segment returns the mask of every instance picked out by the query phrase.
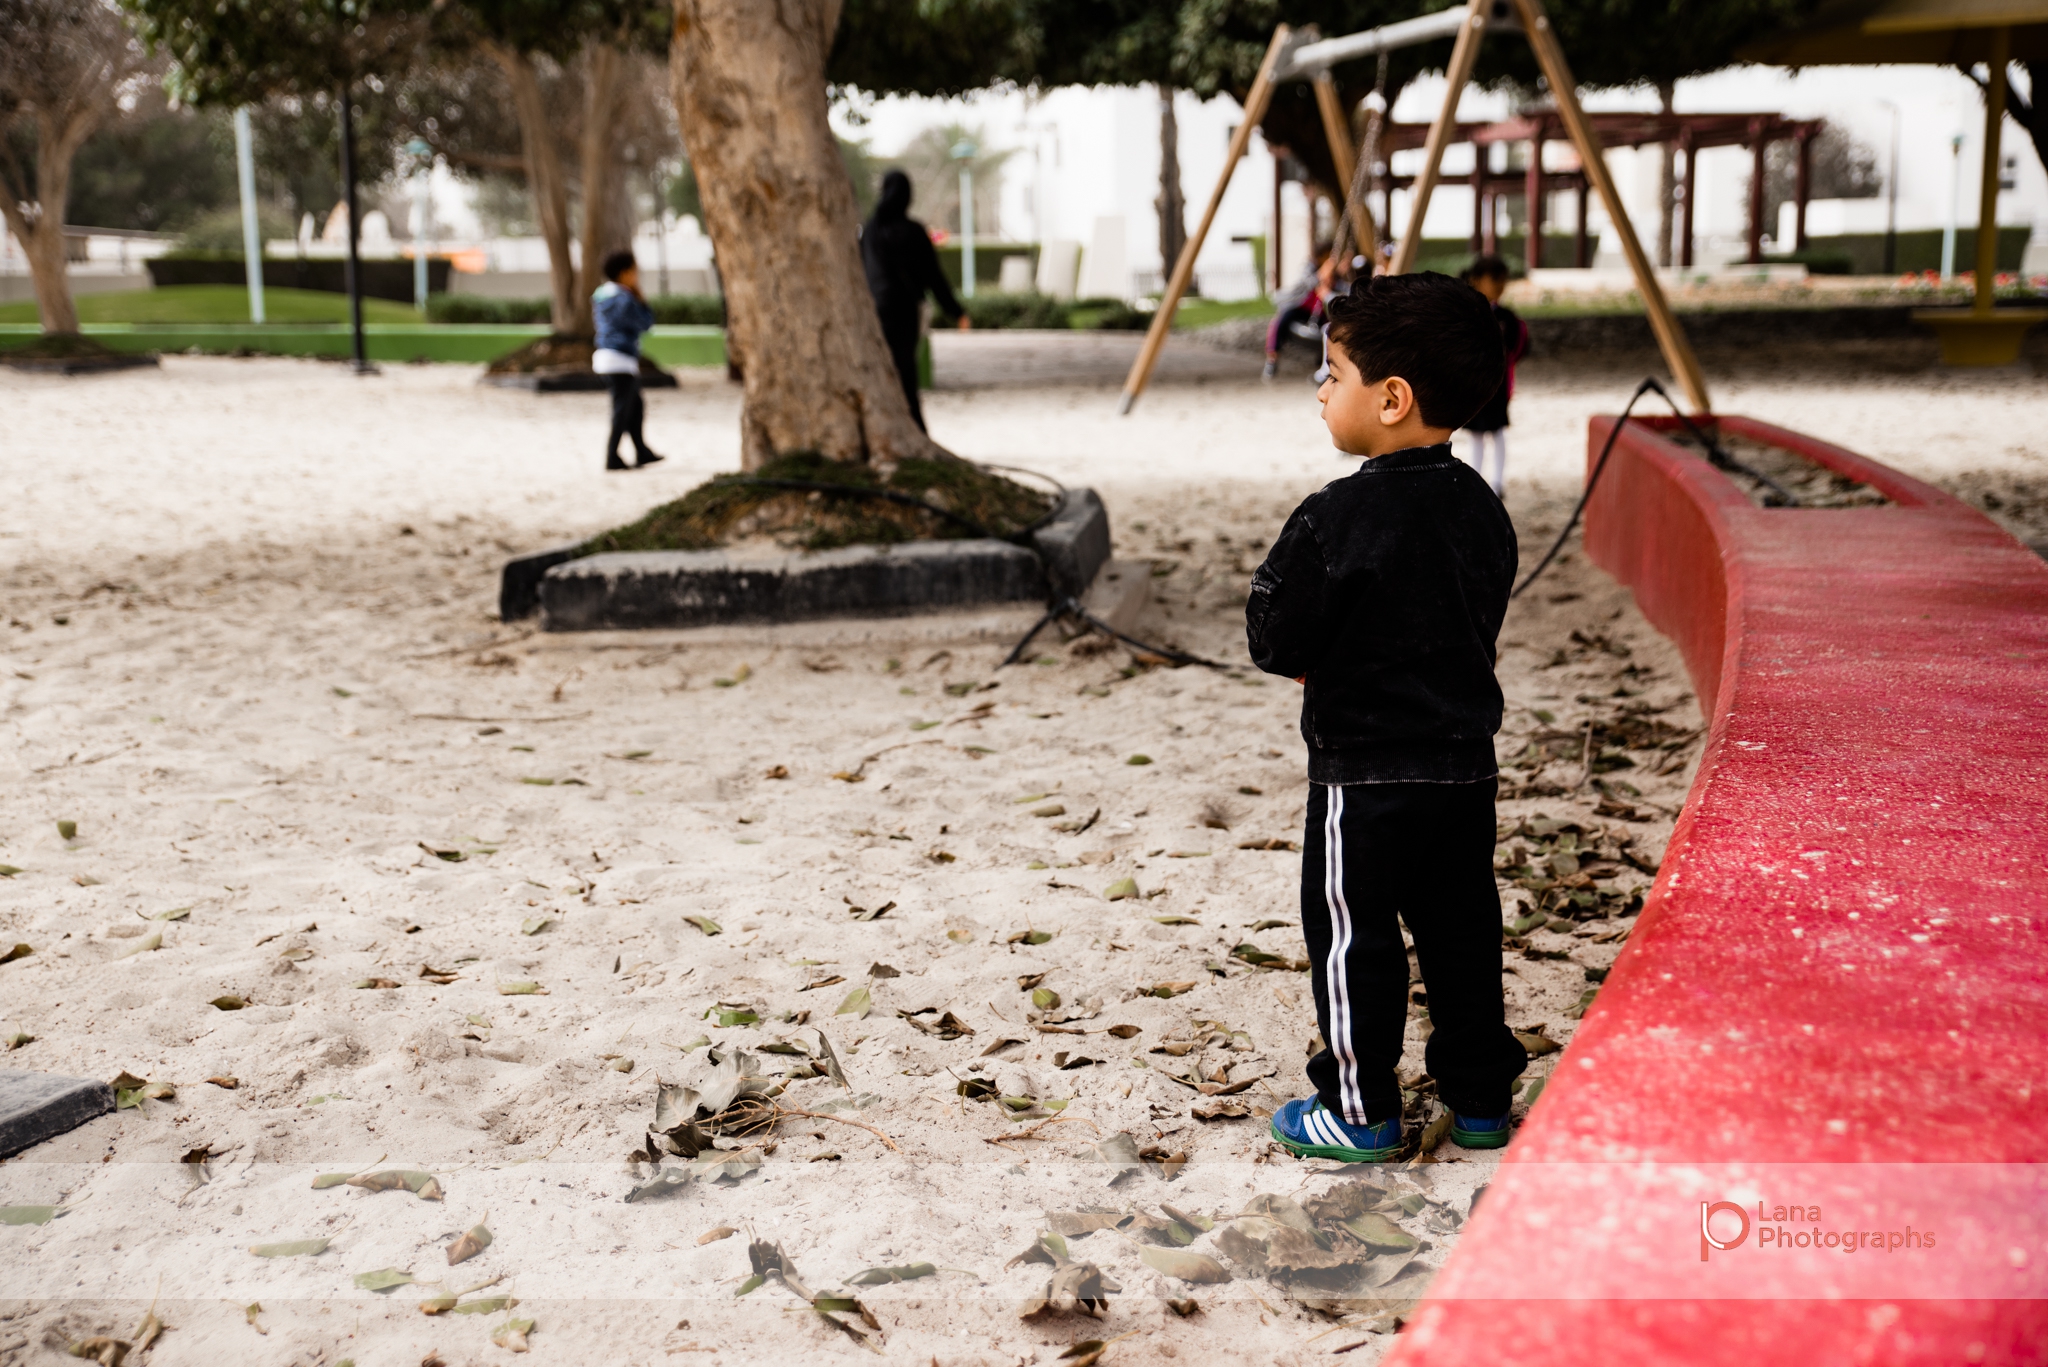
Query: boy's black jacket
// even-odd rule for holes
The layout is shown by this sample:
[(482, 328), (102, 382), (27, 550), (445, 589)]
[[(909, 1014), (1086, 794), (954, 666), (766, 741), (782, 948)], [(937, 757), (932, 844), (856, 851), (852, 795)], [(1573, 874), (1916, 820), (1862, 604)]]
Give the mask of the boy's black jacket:
[(1495, 648), (1518, 558), (1515, 530), (1499, 498), (1446, 444), (1400, 451), (1366, 461), (1355, 474), (1334, 482), (1298, 506), (1253, 579), (1246, 613), (1252, 660), (1266, 672), (1307, 681), (1300, 727), (1309, 747), (1309, 778), (1323, 784), (1481, 781), (1498, 773), (1491, 739), (1501, 723), (1503, 697), (1494, 674)]

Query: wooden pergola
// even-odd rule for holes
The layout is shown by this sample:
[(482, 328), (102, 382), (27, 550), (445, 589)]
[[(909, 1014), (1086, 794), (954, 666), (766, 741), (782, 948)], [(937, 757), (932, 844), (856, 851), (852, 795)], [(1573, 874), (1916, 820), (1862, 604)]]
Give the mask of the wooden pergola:
[(1975, 64), (1984, 64), (1984, 122), (1973, 304), (1968, 310), (1921, 310), (1914, 317), (1936, 329), (1948, 364), (2003, 365), (2017, 360), (2026, 331), (2048, 319), (2048, 310), (1997, 307), (1995, 299), (1999, 150), (2007, 99), (2008, 66), (2013, 62), (2048, 63), (2048, 0), (1827, 0), (1807, 23), (1749, 46), (1741, 55), (1747, 60), (1799, 68), (1823, 65), (1939, 64), (1971, 71)]
[[(1663, 114), (1611, 113), (1584, 116), (1604, 148), (1673, 144), (1684, 154), (1680, 266), (1695, 264), (1696, 152), (1712, 147), (1743, 146), (1751, 150), (1753, 161), (1747, 228), (1748, 262), (1760, 263), (1766, 228), (1764, 191), (1767, 150), (1772, 143), (1791, 140), (1797, 148), (1795, 251), (1807, 247), (1806, 213), (1811, 194), (1811, 145), (1825, 125), (1822, 120), (1792, 120), (1775, 113)], [(1448, 143), (1475, 145), (1473, 251), (1493, 253), (1498, 243), (1492, 208), (1501, 198), (1525, 197), (1531, 226), (1524, 256), (1530, 269), (1540, 266), (1540, 238), (1549, 194), (1574, 193), (1578, 200), (1574, 266), (1590, 266), (1591, 246), (1585, 223), (1591, 185), (1583, 168), (1542, 170), (1543, 148), (1550, 142), (1572, 143), (1562, 118), (1553, 108), (1529, 109), (1504, 121), (1457, 123)], [(1431, 124), (1390, 123), (1381, 137), (1382, 153), (1424, 149)], [(1500, 172), (1488, 169), (1486, 149), (1495, 144), (1530, 145), (1524, 167)], [(1417, 177), (1380, 172), (1375, 176), (1382, 194), (1381, 223), (1391, 220), (1393, 190), (1412, 187)]]

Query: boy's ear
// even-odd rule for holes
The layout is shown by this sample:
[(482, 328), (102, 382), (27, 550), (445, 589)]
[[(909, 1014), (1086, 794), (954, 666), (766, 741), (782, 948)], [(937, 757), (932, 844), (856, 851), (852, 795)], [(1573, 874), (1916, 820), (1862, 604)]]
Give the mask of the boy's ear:
[(1414, 410), (1415, 400), (1412, 387), (1403, 377), (1391, 376), (1380, 382), (1381, 395), (1378, 407), (1378, 418), (1383, 425), (1390, 427), (1397, 426)]

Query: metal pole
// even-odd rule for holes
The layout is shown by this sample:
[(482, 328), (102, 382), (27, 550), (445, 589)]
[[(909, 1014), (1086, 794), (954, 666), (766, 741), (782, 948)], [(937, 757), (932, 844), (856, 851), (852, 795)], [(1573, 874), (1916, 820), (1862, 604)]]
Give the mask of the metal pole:
[(360, 280), (358, 203), (354, 136), (349, 85), (345, 83), (340, 87), (341, 153), (347, 223), (346, 227), (345, 286), (349, 301), (353, 368), (356, 374), (376, 373), (367, 360), (363, 324)]
[(254, 183), (252, 126), (248, 106), (241, 106), (234, 112), (234, 124), (245, 258), (245, 269), (251, 322), (259, 324), (266, 322), (263, 273), (262, 245)]
[(415, 206), (419, 224), (414, 235), (414, 284), (416, 309), (424, 315), (427, 308), (429, 285), (427, 246), (430, 210), (429, 169), (423, 165), (415, 173)]
[(1892, 111), (1892, 133), (1889, 172), (1887, 182), (1888, 210), (1883, 262), (1883, 270), (1887, 275), (1896, 273), (1896, 218), (1898, 187), (1900, 132), (1900, 108), (1895, 102), (1880, 99), (1879, 103)]
[(953, 148), (953, 155), (961, 159), (959, 182), (961, 201), (962, 281), (961, 298), (972, 299), (975, 293), (975, 233), (971, 160), (977, 150), (974, 145), (963, 140)]
[(659, 292), (663, 297), (671, 294), (668, 256), (666, 244), (666, 215), (665, 182), (659, 163), (652, 168), (650, 175), (650, 186), (656, 212), (657, 236), (656, 240), (659, 284)]
[(1951, 137), (1952, 161), (1951, 195), (1942, 239), (1940, 278), (1944, 285), (1953, 281), (1959, 206), (1962, 163), (1960, 157), (1964, 139), (1960, 132)]

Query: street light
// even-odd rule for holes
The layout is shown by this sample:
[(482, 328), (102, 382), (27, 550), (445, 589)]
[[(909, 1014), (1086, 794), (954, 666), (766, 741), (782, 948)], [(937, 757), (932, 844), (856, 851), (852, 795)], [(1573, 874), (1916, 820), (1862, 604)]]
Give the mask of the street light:
[(253, 135), (249, 107), (245, 105), (236, 109), (233, 120), (236, 141), (238, 181), (242, 219), (248, 304), (251, 321), (260, 325), (266, 321), (263, 269), (263, 248), (255, 189), (253, 159)]
[(416, 222), (413, 229), (415, 306), (423, 315), (427, 307), (429, 284), (426, 243), (429, 232), (431, 208), (430, 193), (431, 148), (423, 140), (416, 138), (408, 142), (405, 149), (415, 160), (414, 195)]
[(961, 201), (962, 281), (962, 298), (973, 298), (975, 291), (975, 259), (972, 162), (979, 149), (972, 140), (963, 137), (951, 149), (951, 156), (960, 162), (959, 180)]
[(1953, 280), (1962, 172), (1961, 152), (1964, 141), (1963, 134), (1957, 133), (1951, 137), (1952, 161), (1951, 194), (1946, 222), (1943, 233), (1940, 278), (1945, 285)]

